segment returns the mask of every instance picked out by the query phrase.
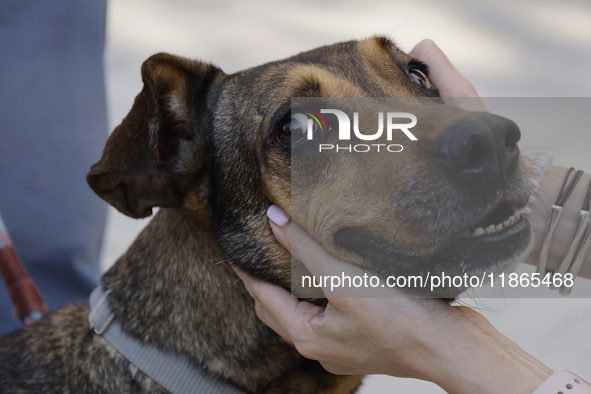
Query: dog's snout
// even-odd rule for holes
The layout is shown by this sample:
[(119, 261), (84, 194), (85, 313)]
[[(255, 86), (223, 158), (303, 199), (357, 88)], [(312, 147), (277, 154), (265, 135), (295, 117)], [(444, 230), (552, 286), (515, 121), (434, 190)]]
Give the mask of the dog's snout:
[(494, 187), (498, 186), (515, 168), (519, 157), (519, 151), (517, 144), (521, 135), (520, 130), (514, 122), (499, 116), (487, 113), (475, 113), (456, 122), (445, 129), (439, 143), (439, 151), (442, 169), (448, 177), (469, 184), (480, 185), (487, 183)]

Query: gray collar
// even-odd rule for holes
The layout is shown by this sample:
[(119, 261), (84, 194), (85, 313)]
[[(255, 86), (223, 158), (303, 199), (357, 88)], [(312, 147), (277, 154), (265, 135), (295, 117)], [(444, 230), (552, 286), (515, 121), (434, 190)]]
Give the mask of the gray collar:
[(231, 385), (208, 376), (205, 371), (197, 366), (185, 356), (162, 350), (152, 345), (144, 343), (124, 332), (120, 323), (114, 318), (114, 314), (108, 303), (108, 295), (110, 291), (105, 292), (100, 285), (92, 293), (90, 297), (90, 306), (89, 323), (97, 335), (101, 335), (123, 356), (136, 367), (161, 386), (173, 394), (207, 393), (212, 394), (240, 394), (244, 392)]

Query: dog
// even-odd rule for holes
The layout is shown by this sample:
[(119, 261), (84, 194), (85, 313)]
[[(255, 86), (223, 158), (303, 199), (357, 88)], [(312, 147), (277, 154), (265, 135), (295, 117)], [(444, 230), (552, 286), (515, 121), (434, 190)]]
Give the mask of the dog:
[[(140, 71), (144, 85), (128, 115), (109, 137), (101, 158), (86, 177), (91, 188), (107, 202), (131, 218), (149, 217), (156, 206), (160, 210), (125, 253), (100, 280), (115, 319), (131, 338), (187, 359), (211, 378), (248, 393), (354, 393), (363, 377), (331, 375), (317, 362), (305, 358), (256, 318), (253, 301), (230, 266), (290, 289), (290, 255), (274, 238), (265, 215), (268, 207), (274, 203), (291, 215), (332, 253), (362, 267), (387, 274), (411, 265), (438, 266), (460, 273), (507, 265), (525, 251), (530, 241), (529, 223), (522, 217), (513, 224), (480, 235), (477, 229), (503, 222), (527, 203), (530, 190), (518, 148), (519, 130), (514, 123), (494, 115), (447, 108), (428, 79), (428, 67), (404, 53), (386, 37), (374, 37), (319, 48), (228, 76), (213, 65), (166, 54), (156, 54), (144, 62)], [(362, 216), (347, 202), (324, 203), (337, 182), (311, 190), (308, 210), (299, 215), (291, 209), (291, 152), (299, 141), (291, 128), (290, 101), (291, 97), (419, 97), (438, 105), (423, 106), (435, 112), (420, 133), (423, 143), (405, 146), (405, 155), (390, 155), (393, 167), (369, 161), (363, 171), (338, 173), (346, 181), (363, 179), (354, 188), (383, 188), (388, 200), (353, 201), (372, 208)], [(2, 393), (42, 392), (47, 393), (166, 393), (166, 389), (131, 363), (89, 324), (89, 306), (75, 305), (57, 309), (32, 326), (4, 335), (0, 340), (0, 384)], [(367, 177), (367, 168), (375, 169), (375, 177)], [(385, 187), (379, 180), (389, 179)]]

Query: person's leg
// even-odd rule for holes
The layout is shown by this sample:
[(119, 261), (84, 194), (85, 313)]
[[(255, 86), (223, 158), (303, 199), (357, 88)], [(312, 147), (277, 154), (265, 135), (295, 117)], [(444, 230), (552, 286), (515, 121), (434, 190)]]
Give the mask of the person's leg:
[[(103, 62), (105, 34), (106, 0), (85, 1), (71, 0), (3, 0), (0, 4), (0, 139), (0, 210), (17, 251), (26, 268), (39, 287), (50, 310), (71, 302), (87, 302), (87, 297), (99, 278), (99, 255), (106, 219), (106, 206), (87, 186), (85, 176), (92, 164), (99, 159), (108, 133)], [(21, 325), (13, 316), (6, 291), (0, 283), (0, 334)]]

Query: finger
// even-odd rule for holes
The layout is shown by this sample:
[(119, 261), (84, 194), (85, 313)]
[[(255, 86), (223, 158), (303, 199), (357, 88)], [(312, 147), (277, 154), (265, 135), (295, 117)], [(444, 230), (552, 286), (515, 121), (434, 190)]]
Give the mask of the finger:
[[(326, 278), (322, 283), (321, 289), (324, 295), (330, 302), (339, 303), (335, 298), (348, 297), (346, 298), (369, 296), (367, 288), (361, 287), (342, 287), (336, 283), (342, 276), (355, 277), (362, 277), (368, 274), (363, 269), (341, 260), (335, 257), (331, 254), (320, 244), (315, 240), (303, 229), (294, 222), (290, 222), (281, 228), (271, 223), (272, 230), (281, 239), (289, 238), (290, 242), (282, 242), (289, 245), (291, 253), (295, 264), (302, 263), (313, 277), (318, 278)], [(301, 274), (304, 276), (309, 275), (296, 267), (291, 274)], [(302, 286), (304, 286), (303, 279), (302, 280)], [(312, 279), (308, 278), (311, 283)]]
[(418, 43), (409, 54), (425, 63), (429, 66), (429, 78), (439, 90), (440, 94), (448, 105), (452, 105), (473, 111), (487, 111), (486, 107), (480, 99), (478, 94), (474, 87), (454, 66), (445, 54), (432, 40), (427, 39)]
[(293, 346), (293, 340), (290, 335), (288, 331), (284, 330), (282, 326), (278, 323), (270, 312), (265, 308), (263, 304), (258, 301), (255, 301), (255, 310), (258, 318), (266, 325), (282, 337), (282, 339)]
[(472, 84), (457, 70), (442, 50), (429, 38), (418, 43), (409, 54), (410, 55), (426, 63), (430, 68), (430, 78), (434, 84), (438, 87), (442, 95), (449, 97), (479, 97)]
[[(327, 273), (327, 270), (321, 269), (322, 267), (330, 270), (328, 262), (337, 264), (341, 263), (329, 253), (304, 230), (299, 226), (291, 221), (288, 215), (276, 205), (271, 205), (267, 211), (267, 215), (271, 222), (271, 227), (275, 237), (283, 247), (291, 253), (293, 257), (303, 262), (313, 274), (318, 275)], [(320, 266), (312, 262), (324, 261), (326, 264)], [(308, 267), (307, 263), (310, 263)]]
[[(333, 272), (335, 267), (343, 264), (343, 262), (337, 259), (329, 253), (302, 228), (290, 220), (285, 220), (283, 215), (287, 216), (279, 207), (272, 205), (269, 209), (267, 214), (271, 222), (271, 227), (275, 237), (294, 257), (304, 264), (313, 275), (321, 275)], [(358, 270), (362, 273), (364, 271)], [(317, 263), (322, 262), (322, 264)]]
[(231, 265), (232, 269), (236, 272), (237, 276), (241, 279), (246, 289), (250, 294), (254, 299), (254, 297), (250, 290), (256, 280), (257, 279), (249, 275), (237, 267), (233, 265)]
[(298, 299), (291, 297), (291, 294), (285, 289), (280, 286), (274, 284), (251, 276), (237, 268), (233, 268), (244, 283), (247, 290), (252, 297), (266, 308), (269, 306), (269, 299), (274, 301), (272, 310), (285, 310), (287, 315), (296, 311), (299, 301)]
[(309, 331), (310, 321), (324, 312), (324, 308), (312, 304), (304, 301), (300, 301), (296, 298), (292, 297), (289, 291), (277, 285), (253, 277), (236, 268), (234, 268), (238, 275), (243, 281), (247, 290), (256, 302), (257, 314), (262, 321), (289, 342), (293, 343), (293, 333), (298, 332)]
[(271, 227), (273, 231), (275, 237), (283, 247), (287, 250), (291, 252), (291, 219), (282, 209), (275, 205), (271, 205), (267, 211), (267, 216), (271, 222)]
[[(295, 302), (299, 301), (293, 297), (284, 289), (279, 286), (258, 279), (248, 274), (236, 267), (231, 266), (243, 282), (248, 292), (253, 298), (255, 302), (255, 310), (257, 315), (260, 320), (272, 329), (278, 334), (287, 342), (293, 345), (293, 341), (289, 332), (284, 329), (271, 312), (266, 308), (264, 300), (268, 297), (274, 297), (278, 296), (288, 303), (279, 309), (281, 313), (289, 308), (296, 309)], [(281, 297), (287, 293), (288, 297)], [(287, 320), (284, 316), (283, 321)]]
[(341, 298), (370, 297), (394, 297), (401, 296), (399, 290), (381, 287), (353, 286), (340, 286), (340, 278), (347, 277), (353, 278), (358, 277), (362, 278), (372, 274), (352, 264), (343, 261), (329, 253), (324, 247), (310, 236), (302, 227), (290, 220), (288, 216), (276, 206), (271, 206), (268, 211), (268, 216), (271, 221), (270, 225), (275, 236), (278, 240), (292, 255), (296, 259), (304, 265), (312, 275), (316, 277), (330, 278), (330, 283), (324, 280), (322, 290), (324, 295), (333, 305), (342, 304), (336, 299)]
[[(297, 259), (303, 263), (315, 275), (321, 275), (327, 273), (326, 268), (333, 264), (340, 263), (318, 243), (303, 229), (299, 226), (291, 221), (287, 215), (276, 205), (272, 205), (266, 213), (271, 221), (271, 227), (274, 235), (279, 242), (283, 246)], [(314, 263), (323, 260), (326, 264), (319, 265)]]

